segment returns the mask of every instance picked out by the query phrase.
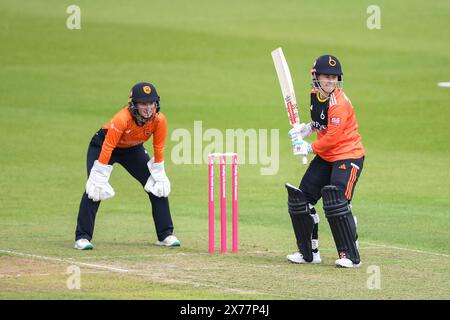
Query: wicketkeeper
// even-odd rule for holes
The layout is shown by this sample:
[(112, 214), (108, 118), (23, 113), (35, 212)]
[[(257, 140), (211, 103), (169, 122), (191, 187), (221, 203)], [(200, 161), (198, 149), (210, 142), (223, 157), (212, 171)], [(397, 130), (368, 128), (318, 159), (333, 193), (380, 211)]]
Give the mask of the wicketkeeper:
[[(106, 124), (94, 135), (89, 145), (87, 156), (87, 172), (88, 178), (79, 208), (75, 239), (75, 248), (82, 250), (93, 249), (92, 240), (96, 215), (101, 201), (111, 198), (116, 194), (108, 182), (115, 163), (119, 163), (136, 179), (140, 182), (149, 197), (158, 240), (155, 244), (169, 247), (180, 246), (180, 242), (173, 234), (173, 224), (170, 213), (168, 197), (170, 190), (170, 182), (165, 172), (164, 165), (164, 148), (166, 141), (167, 124), (166, 119), (160, 111), (160, 99), (154, 86), (146, 82), (142, 82), (133, 86), (129, 96), (128, 105), (124, 107)], [(153, 135), (153, 151), (154, 155), (151, 159), (143, 145)]]
[[(314, 207), (319, 199), (323, 198), (323, 208), (331, 229), (339, 257), (335, 262), (335, 265), (348, 268), (360, 266), (361, 262), (358, 249), (356, 226), (356, 218), (352, 215), (351, 202), (355, 186), (362, 171), (365, 152), (358, 129), (358, 125), (352, 104), (342, 89), (343, 74), (339, 60), (331, 55), (323, 55), (316, 60), (311, 71), (312, 80), (311, 103), (311, 123), (303, 123), (290, 130), (289, 134), (291, 139), (295, 155), (316, 154), (301, 181), (299, 188), (286, 184), (288, 195), (288, 208), (295, 234), (299, 251), (287, 256), (288, 260), (295, 263), (321, 263), (318, 245), (318, 229), (319, 217)], [(316, 131), (318, 140), (310, 144), (303, 140)]]

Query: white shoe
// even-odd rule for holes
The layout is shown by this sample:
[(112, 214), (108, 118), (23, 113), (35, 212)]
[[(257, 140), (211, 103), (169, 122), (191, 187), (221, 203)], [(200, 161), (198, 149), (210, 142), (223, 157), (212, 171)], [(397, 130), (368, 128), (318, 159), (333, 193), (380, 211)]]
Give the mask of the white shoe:
[(80, 239), (75, 242), (74, 248), (80, 250), (89, 250), (93, 249), (93, 245), (91, 244), (89, 240), (85, 239)]
[(174, 247), (178, 247), (182, 244), (181, 243), (177, 238), (177, 237), (173, 235), (169, 235), (162, 241), (158, 241), (157, 240), (156, 245), (163, 246)]
[(305, 260), (304, 260), (303, 256), (300, 252), (296, 252), (296, 253), (288, 255), (287, 254), (287, 259), (291, 262), (299, 264), (305, 264), (309, 263), (313, 264), (317, 264), (321, 263), (321, 261), (320, 252), (314, 253), (313, 254), (313, 258), (312, 262), (308, 262)]
[(347, 268), (355, 268), (360, 267), (362, 263), (361, 262), (358, 264), (354, 264), (350, 259), (346, 258), (340, 258), (335, 261), (335, 264), (340, 267)]

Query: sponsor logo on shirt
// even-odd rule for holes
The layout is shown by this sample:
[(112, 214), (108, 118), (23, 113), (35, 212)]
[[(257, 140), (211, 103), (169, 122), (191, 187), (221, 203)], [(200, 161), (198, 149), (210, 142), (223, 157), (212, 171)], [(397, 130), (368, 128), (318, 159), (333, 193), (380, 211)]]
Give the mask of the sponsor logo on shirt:
[(122, 133), (122, 131), (115, 127), (114, 123), (112, 121), (110, 127), (110, 128), (114, 130), (119, 133)]
[(322, 125), (317, 121), (312, 121), (312, 123), (311, 121), (312, 125), (315, 129), (319, 131), (326, 130), (327, 128), (327, 126), (326, 125)]
[(336, 126), (340, 125), (341, 121), (341, 118), (337, 117), (332, 117), (331, 119), (331, 123), (332, 125), (336, 125)]

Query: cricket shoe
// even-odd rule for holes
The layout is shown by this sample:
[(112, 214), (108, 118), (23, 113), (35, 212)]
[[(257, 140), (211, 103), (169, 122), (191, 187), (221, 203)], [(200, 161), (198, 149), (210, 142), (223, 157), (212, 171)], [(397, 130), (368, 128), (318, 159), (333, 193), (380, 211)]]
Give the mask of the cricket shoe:
[(93, 246), (89, 240), (85, 239), (80, 239), (75, 242), (74, 248), (80, 250), (89, 250), (93, 249)]
[(181, 246), (181, 242), (177, 239), (177, 237), (173, 235), (169, 235), (162, 241), (157, 240), (156, 245), (162, 246), (173, 247), (177, 247)]
[(336, 266), (344, 268), (357, 268), (361, 266), (362, 264), (362, 262), (360, 262), (357, 264), (353, 263), (350, 259), (343, 257), (344, 258), (337, 259), (335, 262)]
[(310, 263), (313, 264), (317, 264), (321, 263), (320, 251), (319, 253), (319, 251), (316, 253), (313, 252), (313, 259), (311, 262), (307, 262), (303, 257), (303, 255), (299, 252), (297, 252), (293, 254), (287, 255), (287, 258), (290, 262), (300, 264), (306, 264)]

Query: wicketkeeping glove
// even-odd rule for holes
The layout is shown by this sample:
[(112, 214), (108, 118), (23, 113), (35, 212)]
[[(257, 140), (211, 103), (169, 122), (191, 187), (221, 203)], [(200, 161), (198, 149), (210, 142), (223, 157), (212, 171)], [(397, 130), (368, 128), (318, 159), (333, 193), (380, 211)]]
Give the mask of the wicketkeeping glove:
[(108, 183), (113, 167), (112, 165), (106, 165), (101, 163), (97, 160), (95, 160), (88, 179), (86, 185), (85, 189), (89, 199), (91, 199), (95, 202), (108, 199), (114, 197), (115, 193), (111, 185)]
[(168, 197), (171, 190), (170, 182), (165, 172), (164, 166), (164, 162), (155, 163), (153, 157), (147, 164), (150, 172), (150, 175), (144, 188), (147, 192), (151, 192), (153, 194), (158, 197)]

